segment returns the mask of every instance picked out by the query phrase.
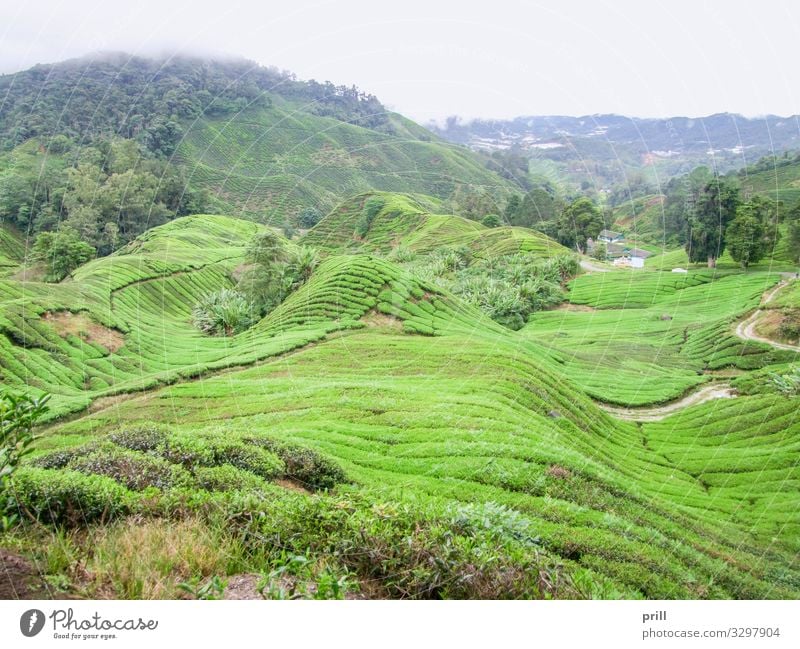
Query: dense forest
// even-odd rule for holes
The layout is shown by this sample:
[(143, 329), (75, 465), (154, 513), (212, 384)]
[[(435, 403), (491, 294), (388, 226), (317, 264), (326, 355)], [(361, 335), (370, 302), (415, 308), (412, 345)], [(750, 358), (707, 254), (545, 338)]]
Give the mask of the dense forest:
[(51, 65), (38, 65), (26, 71), (0, 77), (0, 147), (9, 149), (33, 137), (47, 138), (62, 134), (84, 144), (98, 137), (116, 136), (135, 139), (154, 155), (167, 156), (173, 152), (182, 132), (181, 121), (204, 115), (223, 115), (235, 113), (249, 107), (269, 104), (271, 94), (305, 101), (309, 112), (374, 128), (389, 128), (385, 109), (375, 97), (361, 92), (355, 87), (336, 86), (330, 82), (298, 81), (294, 75), (244, 60), (210, 60), (192, 57), (142, 58), (119, 53), (78, 59)]

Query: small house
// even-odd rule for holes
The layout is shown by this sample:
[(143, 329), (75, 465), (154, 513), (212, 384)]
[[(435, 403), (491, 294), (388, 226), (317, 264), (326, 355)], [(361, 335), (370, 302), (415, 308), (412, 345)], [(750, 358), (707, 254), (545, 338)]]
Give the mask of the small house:
[(632, 268), (643, 268), (645, 260), (652, 254), (648, 251), (641, 249), (635, 248), (631, 248), (626, 251), (630, 259), (630, 264)]
[(603, 242), (607, 244), (620, 242), (624, 240), (624, 234), (605, 229), (602, 229), (598, 235), (598, 241)]

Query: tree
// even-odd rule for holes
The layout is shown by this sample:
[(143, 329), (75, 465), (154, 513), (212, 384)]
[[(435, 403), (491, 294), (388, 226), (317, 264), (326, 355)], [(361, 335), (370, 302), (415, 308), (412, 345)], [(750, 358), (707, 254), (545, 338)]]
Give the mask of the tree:
[(470, 186), (462, 185), (457, 185), (454, 191), (450, 198), (450, 209), (456, 214), (474, 220), (480, 220), (487, 214), (501, 212), (497, 198), (482, 188), (474, 188)]
[(666, 188), (663, 208), (664, 232), (665, 239), (677, 243), (684, 244), (688, 237), (688, 221), (698, 203), (704, 188), (712, 179), (712, 174), (707, 167), (701, 166), (684, 176), (671, 179)]
[(602, 261), (606, 261), (608, 255), (607, 248), (606, 244), (602, 242), (597, 242), (594, 246), (591, 256), (595, 259)]
[(322, 216), (320, 212), (315, 207), (307, 207), (300, 211), (298, 219), (300, 227), (305, 229), (309, 229), (313, 227), (321, 220)]
[(514, 195), (509, 199), (504, 213), (506, 222), (515, 225), (532, 228), (541, 229), (543, 223), (555, 221), (563, 209), (561, 202), (546, 187), (536, 187), (522, 197)]
[(500, 217), (496, 214), (488, 214), (480, 221), (483, 225), (489, 228), (494, 228), (502, 226), (502, 221)]
[(787, 218), (788, 251), (791, 259), (800, 265), (800, 202), (789, 211)]
[(751, 264), (759, 261), (773, 249), (778, 237), (777, 222), (777, 206), (775, 202), (760, 196), (756, 196), (738, 207), (735, 219), (728, 225), (725, 235), (727, 246), (732, 258), (746, 268)]
[(277, 306), (291, 293), (309, 279), (318, 262), (318, 252), (312, 248), (301, 245), (289, 250), (288, 245), (273, 231), (269, 230), (255, 237), (248, 250), (247, 260), (252, 265), (244, 274), (239, 283), (239, 288), (263, 315), (269, 312)]
[(726, 244), (726, 232), (728, 225), (735, 217), (737, 209), (740, 203), (738, 187), (727, 179), (716, 177), (706, 184), (688, 219), (688, 237), (686, 243), (686, 249), (690, 262), (707, 261), (709, 269), (716, 267), (716, 261), (723, 254)]
[(55, 232), (43, 232), (37, 237), (33, 249), (33, 258), (45, 264), (46, 270), (46, 280), (56, 282), (60, 281), (74, 270), (94, 257), (96, 252), (93, 247), (81, 239), (76, 231), (68, 227), (63, 227)]
[(576, 248), (582, 254), (586, 247), (587, 239), (597, 237), (604, 224), (601, 212), (590, 199), (583, 197), (574, 201), (563, 210), (557, 222), (557, 238), (563, 245)]

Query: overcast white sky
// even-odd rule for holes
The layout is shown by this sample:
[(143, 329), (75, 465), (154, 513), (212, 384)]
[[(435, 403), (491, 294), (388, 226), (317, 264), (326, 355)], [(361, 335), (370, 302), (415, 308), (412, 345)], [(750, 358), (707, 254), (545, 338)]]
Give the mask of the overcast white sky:
[(494, 117), (537, 114), (579, 115), (606, 112), (640, 116), (702, 115), (727, 111), (751, 115), (800, 113), (800, 6), (795, 0), (719, 1), (689, 0), (542, 1), (506, 0), (396, 0), (277, 1), (265, 0), (40, 0), (36, 2), (0, 2), (0, 71), (11, 72), (42, 62), (52, 62), (103, 49), (145, 54), (164, 49), (194, 53), (224, 52), (293, 71), (300, 77), (356, 85), (377, 95), (387, 105), (419, 121), (451, 115)]

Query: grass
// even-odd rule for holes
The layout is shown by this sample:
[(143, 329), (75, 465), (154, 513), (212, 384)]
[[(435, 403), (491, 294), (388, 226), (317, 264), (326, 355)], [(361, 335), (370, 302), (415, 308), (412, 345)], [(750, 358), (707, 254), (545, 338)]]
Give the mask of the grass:
[[(535, 531), (542, 548), (564, 562), (566, 573), (585, 569), (629, 596), (662, 597), (775, 597), (793, 592), (794, 536), (774, 533), (783, 515), (774, 520), (765, 500), (750, 507), (759, 517), (758, 525), (740, 517), (736, 498), (720, 499), (687, 467), (652, 448), (635, 425), (617, 422), (600, 411), (581, 392), (537, 360), (534, 346), (524, 351), (507, 337), (452, 332), (441, 338), (410, 336), (374, 329), (326, 342), (259, 366), (199, 382), (177, 385), (59, 427), (46, 441), (55, 447), (93, 436), (124, 422), (153, 419), (195, 435), (204, 432), (223, 437), (248, 431), (266, 431), (280, 439), (310, 446), (340, 463), (348, 475), (376, 501), (495, 503), (517, 510)], [(753, 461), (766, 471), (795, 456), (791, 445), (782, 458), (766, 453)], [(790, 582), (777, 584), (769, 575), (779, 570)], [(737, 472), (739, 465), (719, 463), (719, 470)]]
[(638, 406), (675, 400), (698, 385), (714, 378), (711, 371), (726, 368), (755, 369), (772, 363), (791, 360), (791, 353), (777, 351), (763, 344), (743, 341), (733, 335), (733, 323), (738, 317), (759, 304), (762, 294), (781, 278), (772, 273), (693, 272), (685, 275), (661, 272), (613, 271), (581, 276), (570, 284), (569, 303), (586, 306), (588, 310), (557, 310), (535, 314), (523, 333), (529, 338), (547, 346), (554, 360), (565, 374), (594, 398), (605, 402), (628, 406)]
[[(421, 254), (433, 252), (444, 247), (468, 247), (475, 257), (487, 259), (521, 252), (546, 257), (570, 253), (567, 249), (548, 237), (536, 231), (520, 227), (488, 228), (477, 222), (458, 216), (437, 213), (441, 208), (441, 203), (427, 196), (378, 192), (369, 192), (345, 201), (303, 237), (303, 243), (331, 252), (362, 250), (386, 255), (400, 246)], [(357, 232), (365, 205), (371, 200), (380, 201), (383, 205), (362, 237)]]
[(307, 112), (303, 106), (275, 97), (272, 108), (243, 111), (231, 119), (204, 117), (188, 125), (174, 159), (185, 167), (191, 184), (211, 190), (218, 211), (229, 214), (257, 216), (277, 225), (311, 204), (325, 213), (346, 197), (372, 189), (395, 192), (416, 191), (446, 199), (458, 184), (468, 184), (509, 191), (510, 185), (488, 170), (469, 152), (420, 132), (419, 128), (398, 117), (393, 121), (396, 134), (390, 135)]
[[(215, 593), (216, 583), (254, 572), (268, 596), (493, 597), (795, 598), (800, 592), (797, 534), (797, 404), (771, 390), (765, 373), (794, 359), (763, 345), (746, 343), (732, 335), (733, 322), (780, 278), (776, 273), (616, 271), (579, 277), (568, 286), (573, 309), (537, 313), (521, 333), (508, 330), (443, 289), (381, 256), (396, 250), (395, 240), (424, 252), (446, 227), (479, 254), (509, 237), (453, 217), (436, 217), (436, 199), (392, 195), (372, 220), (362, 241), (352, 237), (365, 197), (323, 221), (307, 241), (326, 247), (327, 256), (304, 285), (258, 324), (231, 339), (203, 336), (190, 325), (190, 307), (202, 292), (228, 284), (243, 260), (245, 244), (261, 226), (219, 216), (187, 217), (153, 230), (116, 255), (87, 264), (61, 285), (0, 281), (3, 386), (54, 392), (53, 420), (19, 479), (32, 510), (52, 513), (69, 531), (24, 524), (2, 542), (32, 555), (69, 593), (126, 597), (169, 597)], [(743, 397), (693, 406), (658, 423), (639, 425), (611, 418), (592, 399), (634, 405), (669, 400), (711, 377), (710, 370), (740, 368)], [(125, 343), (114, 352), (89, 338), (56, 328), (42, 315), (66, 310), (121, 334)], [(154, 438), (104, 434), (153, 421)]]

